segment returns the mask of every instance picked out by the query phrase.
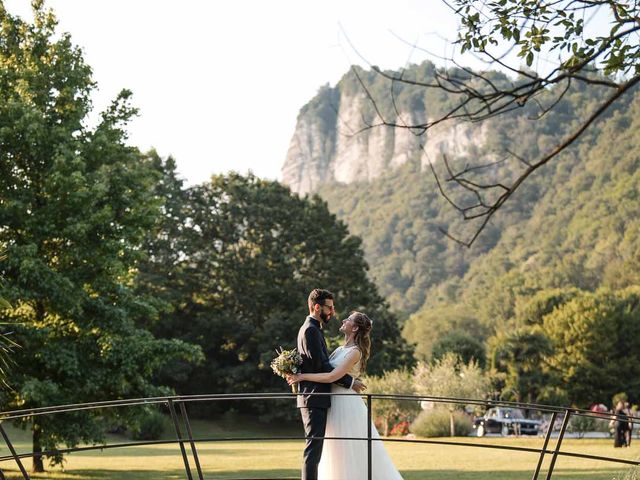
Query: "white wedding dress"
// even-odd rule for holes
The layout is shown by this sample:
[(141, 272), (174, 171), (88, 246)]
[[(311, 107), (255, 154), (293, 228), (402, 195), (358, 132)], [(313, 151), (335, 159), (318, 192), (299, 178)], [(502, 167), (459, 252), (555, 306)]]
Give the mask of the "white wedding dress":
[[(318, 480), (366, 480), (368, 460), (367, 453), (367, 408), (362, 398), (355, 395), (331, 395), (331, 406), (328, 411), (325, 437), (341, 437), (362, 438), (366, 440), (325, 440), (318, 472)], [(374, 440), (372, 444), (372, 479), (377, 480), (402, 480), (401, 476), (395, 467), (384, 447), (383, 442)], [(340, 346), (330, 355), (330, 362), (335, 369), (345, 358), (350, 349), (356, 347), (346, 347)], [(354, 393), (354, 391), (332, 384), (332, 393)], [(349, 374), (355, 378), (360, 374), (359, 361)], [(372, 424), (372, 439), (380, 438), (376, 428)]]

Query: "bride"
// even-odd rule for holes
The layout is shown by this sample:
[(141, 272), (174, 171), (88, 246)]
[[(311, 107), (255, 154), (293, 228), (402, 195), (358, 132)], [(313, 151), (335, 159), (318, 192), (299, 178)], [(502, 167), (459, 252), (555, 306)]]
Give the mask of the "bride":
[[(364, 371), (369, 357), (371, 344), (370, 337), (372, 322), (365, 313), (353, 312), (342, 323), (340, 330), (345, 336), (344, 344), (331, 353), (330, 362), (335, 369), (328, 373), (307, 373), (287, 376), (290, 384), (302, 381), (310, 381), (322, 383), (332, 383), (347, 374), (357, 379)], [(319, 467), (318, 480), (367, 480), (367, 453), (368, 442), (364, 440), (325, 440)], [(331, 394), (344, 393), (351, 395), (331, 395), (331, 407), (328, 412), (325, 437), (367, 438), (367, 409), (361, 397), (353, 394), (352, 390), (333, 384)], [(376, 429), (372, 424), (372, 478), (378, 480), (403, 480), (393, 463), (387, 453)]]

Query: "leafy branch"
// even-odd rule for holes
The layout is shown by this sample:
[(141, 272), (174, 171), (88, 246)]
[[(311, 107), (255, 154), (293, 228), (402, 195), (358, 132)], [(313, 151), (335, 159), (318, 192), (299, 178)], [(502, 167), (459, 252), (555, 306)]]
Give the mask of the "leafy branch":
[[(539, 112), (531, 118), (536, 121), (553, 112), (573, 85), (597, 86), (607, 92), (584, 118), (553, 147), (536, 158), (528, 159), (510, 154), (526, 167), (513, 179), (484, 183), (473, 180), (469, 167), (456, 172), (448, 158), (443, 158), (448, 177), (445, 181), (452, 182), (466, 191), (475, 201), (472, 205), (451, 199), (443, 187), (443, 180), (430, 162), (440, 193), (462, 216), (465, 221), (481, 221), (470, 238), (462, 238), (445, 230), (446, 235), (460, 244), (469, 247), (473, 244), (490, 220), (530, 175), (555, 158), (578, 139), (613, 105), (640, 83), (640, 3), (609, 0), (454, 0), (450, 2), (443, 0), (458, 15), (460, 26), (456, 43), (461, 54), (473, 54), (491, 68), (498, 68), (514, 76), (512, 80), (496, 81), (490, 72), (477, 72), (461, 65), (453, 56), (444, 60), (455, 67), (436, 69), (432, 80), (420, 81), (405, 77), (403, 73), (386, 72), (372, 65), (373, 72), (390, 82), (393, 99), (394, 85), (403, 84), (418, 88), (439, 90), (455, 101), (444, 113), (417, 123), (398, 121), (401, 116), (393, 100), (395, 117), (387, 118), (378, 106), (379, 101), (369, 90), (357, 70), (353, 70), (367, 98), (374, 106), (376, 120), (366, 123), (358, 132), (380, 127), (408, 129), (416, 135), (422, 135), (437, 125), (447, 122), (484, 122), (530, 105)], [(604, 15), (611, 20), (611, 29), (604, 35), (587, 35), (588, 19)], [(556, 65), (543, 75), (531, 69), (552, 54), (557, 56)], [(517, 51), (517, 61), (508, 60), (512, 51)], [(494, 200), (486, 202), (487, 192)]]

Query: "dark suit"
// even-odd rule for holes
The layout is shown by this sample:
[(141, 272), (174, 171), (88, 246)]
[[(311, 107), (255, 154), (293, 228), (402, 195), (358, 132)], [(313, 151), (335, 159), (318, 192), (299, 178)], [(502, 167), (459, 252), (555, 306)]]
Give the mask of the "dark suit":
[[(297, 395), (297, 406), (300, 410), (307, 440), (304, 452), (302, 472), (302, 480), (317, 480), (318, 466), (321, 457), (323, 446), (323, 440), (312, 440), (312, 438), (324, 437), (326, 428), (327, 410), (330, 406), (331, 399), (329, 395), (314, 395), (314, 393), (331, 393), (331, 384), (305, 381), (300, 383), (300, 391), (303, 395)], [(329, 373), (334, 369), (329, 362), (329, 357), (325, 339), (318, 320), (309, 315), (299, 330), (297, 341), (297, 348), (303, 360), (301, 369), (303, 373)], [(351, 376), (346, 375), (334, 383), (350, 389), (354, 380)]]

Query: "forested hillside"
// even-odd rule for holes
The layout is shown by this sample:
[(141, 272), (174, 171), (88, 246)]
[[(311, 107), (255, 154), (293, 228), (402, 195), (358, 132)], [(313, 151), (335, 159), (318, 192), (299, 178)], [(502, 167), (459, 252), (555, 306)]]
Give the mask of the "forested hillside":
[[(615, 107), (578, 142), (527, 180), (492, 220), (471, 249), (463, 247), (444, 236), (442, 229), (464, 237), (477, 226), (463, 223), (458, 212), (441, 196), (427, 162), (432, 161), (442, 181), (448, 177), (441, 158), (444, 153), (454, 165), (463, 165), (471, 159), (491, 165), (477, 174), (492, 179), (510, 178), (523, 167), (522, 163), (552, 146), (585, 115), (602, 92), (598, 88), (571, 88), (551, 114), (540, 117), (540, 107), (530, 105), (472, 128), (472, 145), (462, 153), (449, 143), (433, 148), (434, 133), (417, 137), (425, 146), (413, 152), (401, 166), (390, 165), (377, 179), (345, 182), (329, 177), (316, 191), (329, 202), (330, 209), (349, 225), (350, 232), (362, 238), (371, 276), (394, 310), (406, 314), (405, 337), (418, 342), (417, 357), (429, 359), (432, 343), (445, 334), (463, 330), (484, 340), (507, 326), (516, 326), (518, 315), (538, 292), (571, 288), (592, 292), (602, 287), (616, 291), (640, 283), (640, 207), (638, 202), (640, 150), (640, 96), (637, 91)], [(429, 117), (446, 107), (447, 96), (432, 89), (412, 88), (395, 86), (393, 98), (400, 113), (412, 107), (416, 115)], [(322, 98), (338, 100), (358, 87), (351, 72), (327, 94), (326, 87), (310, 105)], [(380, 76), (359, 72), (370, 90), (382, 89)], [(414, 67), (407, 73), (425, 79), (434, 70), (429, 63)], [(360, 122), (375, 121), (371, 104), (363, 108)], [(358, 135), (374, 136), (375, 127), (349, 137), (358, 142)], [(309, 122), (309, 107), (300, 114), (299, 123)], [(340, 159), (331, 158), (325, 167), (331, 172)], [(461, 198), (462, 193), (443, 183), (453, 197)], [(504, 81), (504, 76), (496, 73), (494, 81)], [(468, 142), (468, 137), (460, 136), (460, 142)]]

